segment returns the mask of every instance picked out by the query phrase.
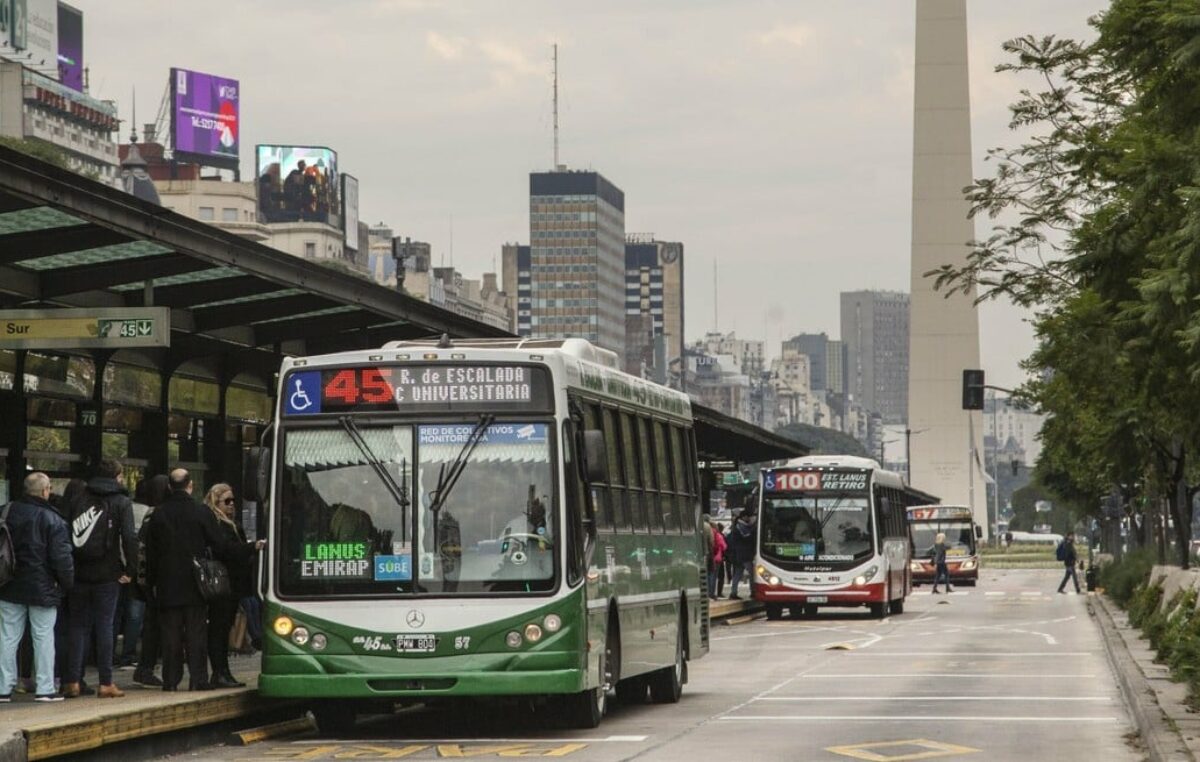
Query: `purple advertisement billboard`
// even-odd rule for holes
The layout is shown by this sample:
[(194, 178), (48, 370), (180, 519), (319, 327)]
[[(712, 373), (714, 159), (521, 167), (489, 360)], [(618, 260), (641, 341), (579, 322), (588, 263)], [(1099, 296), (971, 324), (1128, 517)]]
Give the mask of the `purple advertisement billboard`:
[(339, 183), (336, 151), (322, 147), (279, 145), (258, 145), (256, 153), (259, 210), (268, 223), (282, 222), (316, 221), (340, 227)]
[(218, 164), (236, 164), (239, 154), (239, 82), (235, 80), (179, 68), (172, 68), (171, 73), (173, 107), (172, 112), (172, 147), (176, 153), (183, 153), (200, 162), (208, 161)]
[(80, 92), (84, 90), (83, 73), (83, 13), (77, 9), (59, 1), (57, 8), (58, 61), (59, 81), (64, 85)]

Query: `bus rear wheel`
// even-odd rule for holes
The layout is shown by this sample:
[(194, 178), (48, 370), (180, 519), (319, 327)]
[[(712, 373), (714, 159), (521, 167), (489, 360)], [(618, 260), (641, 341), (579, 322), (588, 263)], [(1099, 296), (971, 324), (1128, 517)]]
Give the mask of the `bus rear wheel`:
[(343, 735), (353, 729), (356, 721), (356, 710), (354, 702), (343, 700), (327, 700), (316, 701), (311, 708), (318, 732), (321, 736), (332, 737)]
[(674, 662), (672, 666), (656, 671), (649, 676), (649, 683), (651, 699), (655, 703), (677, 703), (680, 699), (683, 687), (685, 666), (683, 645), (686, 629), (686, 620), (681, 616), (679, 628), (677, 633)]

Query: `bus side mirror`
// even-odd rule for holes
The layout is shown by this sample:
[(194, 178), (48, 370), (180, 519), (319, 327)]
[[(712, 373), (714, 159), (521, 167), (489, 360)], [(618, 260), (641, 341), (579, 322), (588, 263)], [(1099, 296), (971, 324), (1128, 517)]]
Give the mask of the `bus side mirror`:
[(607, 453), (603, 431), (590, 429), (583, 431), (584, 458), (586, 466), (586, 477), (589, 484), (600, 483), (607, 483), (608, 479), (607, 462)]
[(982, 527), (978, 525), (974, 526), (975, 535), (976, 539), (982, 539), (983, 535), (982, 531)]
[(265, 447), (252, 447), (247, 449), (243, 466), (243, 481), (242, 490), (244, 498), (255, 502), (261, 505), (265, 504), (270, 493), (271, 453), (271, 448)]

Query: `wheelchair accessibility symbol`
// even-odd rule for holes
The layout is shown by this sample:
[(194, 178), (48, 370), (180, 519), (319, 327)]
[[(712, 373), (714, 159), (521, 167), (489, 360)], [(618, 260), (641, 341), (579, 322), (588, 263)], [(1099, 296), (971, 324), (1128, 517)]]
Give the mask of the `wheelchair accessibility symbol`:
[(293, 374), (288, 378), (287, 385), (285, 410), (287, 414), (300, 415), (321, 413), (320, 397), (318, 392), (320, 380), (319, 372), (310, 371)]

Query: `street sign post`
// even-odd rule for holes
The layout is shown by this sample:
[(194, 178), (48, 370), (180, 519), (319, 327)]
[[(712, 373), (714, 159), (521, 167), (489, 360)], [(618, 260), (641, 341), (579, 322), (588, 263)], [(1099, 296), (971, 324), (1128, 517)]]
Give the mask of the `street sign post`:
[(148, 307), (144, 308), (109, 308), (0, 310), (0, 349), (114, 349), (144, 347), (165, 347), (170, 345), (170, 310), (166, 307)]

